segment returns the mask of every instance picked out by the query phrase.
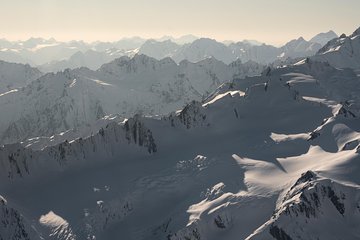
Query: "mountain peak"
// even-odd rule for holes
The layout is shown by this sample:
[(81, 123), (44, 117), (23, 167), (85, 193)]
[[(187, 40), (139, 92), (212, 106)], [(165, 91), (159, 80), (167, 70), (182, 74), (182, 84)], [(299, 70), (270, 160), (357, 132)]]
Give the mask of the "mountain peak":
[(352, 36), (355, 36), (360, 35), (360, 27), (358, 28), (353, 32)]
[(310, 38), (310, 42), (318, 43), (322, 45), (322, 46), (324, 45), (329, 41), (333, 39), (338, 37), (338, 35), (332, 30), (327, 31), (329, 32), (324, 33), (320, 33), (316, 35), (311, 39)]
[(330, 30), (325, 34), (330, 35), (338, 35), (332, 30)]
[(306, 173), (301, 174), (301, 176), (297, 181), (294, 186), (307, 182), (312, 181), (318, 178), (317, 174), (315, 172), (308, 170), (310, 171), (304, 172)]
[(294, 39), (285, 44), (285, 46), (289, 46), (298, 45), (304, 42), (308, 42), (302, 37), (298, 37), (300, 38)]
[(301, 41), (306, 41), (302, 36), (297, 39), (297, 41), (301, 42), (299, 41), (303, 42)]
[(341, 36), (333, 39), (327, 42), (317, 53), (312, 59), (320, 61), (325, 61), (334, 66), (340, 68), (352, 68), (357, 69), (360, 65), (360, 44), (358, 36), (360, 35), (360, 27), (354, 31), (352, 35), (348, 36), (341, 34)]

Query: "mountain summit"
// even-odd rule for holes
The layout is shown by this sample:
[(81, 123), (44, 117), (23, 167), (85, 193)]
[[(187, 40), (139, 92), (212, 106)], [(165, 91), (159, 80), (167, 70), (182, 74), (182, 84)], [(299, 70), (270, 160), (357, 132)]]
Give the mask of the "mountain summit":
[(350, 67), (348, 68), (360, 69), (360, 28), (356, 29), (349, 37), (343, 34), (339, 37), (329, 41), (323, 48), (321, 48), (313, 58), (315, 60), (327, 62), (336, 67), (343, 68)]
[(310, 42), (318, 43), (323, 46), (328, 42), (333, 39), (338, 37), (338, 35), (333, 31), (331, 30), (325, 33), (320, 33), (316, 35), (311, 39), (310, 38)]

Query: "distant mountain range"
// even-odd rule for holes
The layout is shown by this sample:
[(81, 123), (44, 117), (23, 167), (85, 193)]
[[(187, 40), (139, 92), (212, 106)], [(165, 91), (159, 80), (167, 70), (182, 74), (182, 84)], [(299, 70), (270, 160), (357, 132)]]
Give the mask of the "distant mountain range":
[(120, 56), (126, 56), (130, 57), (137, 53), (141, 53), (160, 60), (166, 57), (170, 57), (178, 63), (183, 60), (188, 60), (192, 62), (197, 62), (205, 59), (209, 57), (213, 57), (228, 64), (238, 59), (244, 62), (249, 61), (255, 61), (261, 64), (269, 64), (278, 60), (285, 60), (289, 58), (306, 57), (315, 54), (327, 41), (337, 37), (333, 30), (326, 33), (320, 33), (308, 41), (302, 38), (293, 40), (281, 47), (275, 47), (270, 45), (262, 44), (254, 40), (246, 40), (236, 43), (229, 41), (222, 43), (213, 39), (201, 38), (191, 35), (175, 38), (168, 35), (156, 40), (152, 39), (148, 40), (137, 37), (131, 38), (125, 38), (115, 42), (100, 42), (86, 43), (82, 41), (59, 42), (54, 39), (31, 38), (31, 39), (24, 41), (11, 42), (3, 39), (0, 40), (0, 60), (11, 62), (29, 64), (40, 69), (44, 72), (54, 72), (63, 70), (67, 68), (73, 69), (79, 67), (87, 67), (93, 70), (98, 69), (101, 65), (109, 62)]

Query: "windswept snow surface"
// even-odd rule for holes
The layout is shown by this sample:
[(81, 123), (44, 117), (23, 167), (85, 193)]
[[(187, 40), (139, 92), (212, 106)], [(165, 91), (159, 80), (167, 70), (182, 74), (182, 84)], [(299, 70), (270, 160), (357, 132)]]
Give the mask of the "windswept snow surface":
[(242, 239), (290, 239), (351, 240), (359, 238), (360, 220), (360, 130), (359, 117), (360, 79), (353, 70), (335, 68), (326, 63), (306, 60), (295, 65), (276, 69), (266, 69), (261, 76), (249, 77), (223, 84), (211, 95), (202, 102), (193, 101), (182, 109), (162, 118), (136, 116), (127, 120), (115, 119), (89, 137), (65, 142), (40, 149), (25, 148), (19, 144), (6, 145), (0, 149), (0, 192), (4, 200), (0, 201), (0, 212), (11, 204), (15, 214), (1, 215), (8, 222), (0, 226), (0, 237), (12, 231), (14, 224), (6, 224), (21, 212), (21, 217), (14, 226), (21, 226), (20, 237), (11, 239), (157, 239), (183, 240)]

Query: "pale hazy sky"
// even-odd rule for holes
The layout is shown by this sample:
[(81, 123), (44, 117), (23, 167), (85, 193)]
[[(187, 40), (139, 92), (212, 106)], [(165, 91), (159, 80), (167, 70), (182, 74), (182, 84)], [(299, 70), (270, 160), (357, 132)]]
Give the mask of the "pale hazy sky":
[(0, 0), (1, 9), (0, 18), (0, 38), (17, 39), (26, 39), (32, 36), (39, 37), (53, 37), (59, 40), (69, 40), (73, 39), (89, 41), (98, 40), (109, 41), (131, 36), (154, 37), (160, 37), (164, 35), (178, 36), (188, 34), (210, 37), (219, 40), (232, 40), (253, 39), (277, 45), (300, 36), (308, 39), (317, 33), (327, 31), (331, 29), (339, 34), (344, 33), (349, 34), (360, 26), (360, 0), (202, 0), (79, 0)]

